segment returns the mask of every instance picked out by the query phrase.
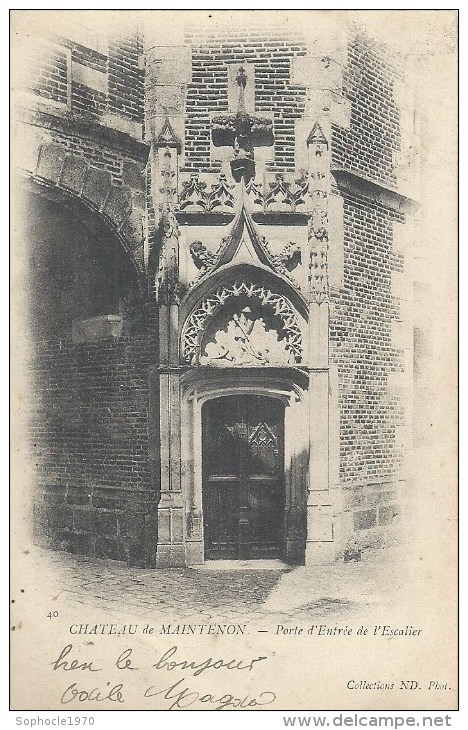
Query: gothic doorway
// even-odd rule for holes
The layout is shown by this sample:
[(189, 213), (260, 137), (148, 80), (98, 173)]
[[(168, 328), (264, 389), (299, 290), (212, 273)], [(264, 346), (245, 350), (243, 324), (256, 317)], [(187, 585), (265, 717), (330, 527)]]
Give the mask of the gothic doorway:
[(249, 394), (220, 397), (206, 402), (203, 408), (203, 502), (205, 559), (259, 559), (283, 557), (285, 496), (284, 477), (284, 403), (274, 398)]

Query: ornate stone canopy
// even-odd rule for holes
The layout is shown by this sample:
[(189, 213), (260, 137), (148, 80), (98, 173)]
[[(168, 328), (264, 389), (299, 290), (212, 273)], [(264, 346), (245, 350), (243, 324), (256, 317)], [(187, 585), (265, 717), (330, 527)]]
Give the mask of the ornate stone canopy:
[(252, 252), (252, 259), (259, 265), (268, 269), (285, 278), (293, 285), (297, 286), (290, 274), (301, 260), (301, 252), (300, 245), (291, 240), (279, 254), (272, 253), (265, 237), (254, 222), (246, 200), (246, 190), (242, 182), (236, 215), (228, 233), (222, 240), (217, 251), (209, 252), (202, 241), (196, 240), (190, 244), (190, 252), (195, 265), (200, 272), (200, 278), (207, 277), (221, 267), (235, 262), (239, 255), (240, 249), (247, 243)]

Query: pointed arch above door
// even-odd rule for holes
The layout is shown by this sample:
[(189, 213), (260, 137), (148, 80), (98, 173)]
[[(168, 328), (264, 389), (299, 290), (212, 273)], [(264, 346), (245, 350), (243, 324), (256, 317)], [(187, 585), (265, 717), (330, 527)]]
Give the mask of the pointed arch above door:
[[(206, 364), (263, 366), (268, 365), (295, 365), (303, 360), (303, 327), (291, 302), (283, 295), (260, 283), (254, 283), (249, 277), (237, 277), (230, 283), (222, 284), (202, 299), (185, 320), (181, 337), (181, 352), (183, 360), (195, 365)], [(216, 348), (207, 349), (207, 344), (218, 345), (219, 362), (216, 364)], [(209, 337), (214, 338), (213, 342), (209, 342)]]

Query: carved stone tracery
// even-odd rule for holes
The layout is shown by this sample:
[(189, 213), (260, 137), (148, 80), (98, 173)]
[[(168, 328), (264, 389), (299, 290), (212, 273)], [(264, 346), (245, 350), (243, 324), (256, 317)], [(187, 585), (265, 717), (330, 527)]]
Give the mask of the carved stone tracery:
[(168, 201), (172, 201), (177, 193), (177, 181), (176, 183), (177, 176), (175, 171), (171, 167), (171, 155), (170, 148), (167, 147), (163, 156), (163, 164), (160, 173), (162, 186), (159, 189), (162, 194), (164, 200)]
[(285, 181), (283, 174), (277, 174), (275, 182), (269, 184), (270, 191), (264, 195), (264, 204), (266, 209), (278, 202), (289, 207), (293, 213), (298, 206), (305, 203), (308, 190), (308, 183), (306, 178), (297, 179), (294, 185)]
[(328, 281), (328, 251), (329, 241), (328, 200), (330, 184), (330, 149), (329, 144), (318, 121), (313, 127), (307, 141), (309, 153), (309, 192), (311, 203), (311, 211), (308, 225), (309, 257), (309, 300), (318, 304), (328, 301), (329, 292)]
[[(256, 212), (307, 212), (310, 206), (309, 187), (309, 181), (306, 175), (299, 177), (287, 176), (283, 173), (276, 173), (272, 180), (270, 174), (261, 180), (252, 178), (245, 185), (245, 195), (250, 204)], [(197, 212), (232, 212), (235, 206), (234, 196), (232, 191), (235, 186), (230, 184), (225, 174), (220, 172), (215, 182), (209, 184), (200, 178), (199, 172), (193, 172), (188, 179), (182, 180), (179, 195), (179, 207), (180, 211)]]
[[(192, 364), (199, 364), (201, 353), (202, 340), (209, 322), (232, 297), (243, 297), (256, 299), (268, 310), (281, 321), (281, 329), (284, 334), (284, 348), (289, 360), (281, 364), (292, 364), (302, 362), (302, 334), (297, 322), (295, 313), (291, 305), (286, 298), (279, 294), (273, 292), (263, 286), (242, 280), (237, 280), (233, 284), (220, 287), (215, 292), (204, 299), (199, 306), (189, 317), (184, 327), (182, 337), (182, 351), (184, 359)], [(256, 351), (252, 348), (251, 356), (253, 360), (258, 359), (258, 364), (267, 364), (261, 362), (262, 358), (268, 360), (264, 353), (257, 358), (252, 354)]]
[(177, 221), (170, 203), (163, 203), (161, 207), (161, 223), (162, 237), (158, 270), (156, 282), (158, 300), (160, 304), (179, 304), (181, 295), (181, 288), (179, 278), (179, 230)]
[(234, 206), (234, 197), (231, 191), (233, 187), (228, 182), (225, 174), (221, 173), (216, 183), (212, 184), (209, 191), (207, 189), (207, 183), (200, 180), (198, 173), (192, 173), (189, 180), (183, 181), (179, 199), (179, 207), (181, 211), (192, 208), (195, 208), (203, 212), (211, 212), (217, 209), (223, 209), (227, 208), (231, 210)]
[(254, 427), (249, 437), (249, 443), (253, 445), (258, 449), (265, 447), (273, 447), (275, 454), (278, 454), (278, 439), (272, 428), (266, 423), (262, 422)]

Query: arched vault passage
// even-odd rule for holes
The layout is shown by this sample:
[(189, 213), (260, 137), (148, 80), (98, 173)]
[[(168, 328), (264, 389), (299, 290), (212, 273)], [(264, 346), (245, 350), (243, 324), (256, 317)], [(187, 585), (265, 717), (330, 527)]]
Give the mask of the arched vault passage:
[(75, 337), (77, 323), (96, 321), (96, 327), (107, 327), (101, 322), (109, 322), (107, 332), (127, 332), (142, 320), (147, 299), (144, 282), (112, 228), (94, 212), (82, 205), (81, 201), (64, 197), (56, 189), (34, 186), (34, 193), (29, 183), (21, 198), (21, 236), (14, 242), (22, 251), (21, 259), (28, 293), (26, 307), (28, 324), (37, 337), (58, 337), (71, 331)]
[(101, 221), (109, 226), (130, 258), (133, 266), (142, 279), (145, 273), (144, 234), (145, 207), (144, 194), (144, 179), (142, 175), (140, 188), (113, 184), (109, 171), (94, 168), (82, 157), (68, 153), (65, 148), (55, 144), (43, 144), (38, 147), (34, 163), (29, 165), (29, 169), (19, 169), (20, 175), (28, 181), (30, 189), (37, 190), (47, 188), (57, 199), (68, 200), (71, 205), (78, 205), (94, 212)]
[(30, 199), (46, 200), (56, 204), (69, 212), (70, 218), (78, 221), (98, 240), (112, 239), (120, 249), (121, 255), (128, 263), (130, 277), (136, 284), (141, 297), (145, 298), (147, 293), (146, 276), (141, 264), (139, 251), (131, 250), (128, 241), (101, 213), (90, 206), (81, 198), (73, 194), (43, 182), (29, 178), (21, 185), (23, 204), (29, 204)]

